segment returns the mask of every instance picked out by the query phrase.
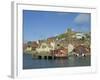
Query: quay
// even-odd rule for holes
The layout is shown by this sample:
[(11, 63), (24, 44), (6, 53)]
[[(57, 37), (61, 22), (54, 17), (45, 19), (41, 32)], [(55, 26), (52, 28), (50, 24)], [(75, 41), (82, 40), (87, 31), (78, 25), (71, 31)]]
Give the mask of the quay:
[(32, 54), (32, 58), (39, 59), (53, 59), (66, 58), (68, 57), (67, 52), (67, 50), (57, 49), (59, 50), (52, 50), (49, 52), (47, 52), (43, 51), (39, 53), (40, 52), (34, 51)]

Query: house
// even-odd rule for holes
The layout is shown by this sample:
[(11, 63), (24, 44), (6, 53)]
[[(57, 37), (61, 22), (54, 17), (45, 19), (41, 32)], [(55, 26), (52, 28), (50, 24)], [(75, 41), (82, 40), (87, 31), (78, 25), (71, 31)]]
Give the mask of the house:
[(72, 44), (68, 44), (68, 55), (71, 55), (73, 51), (74, 47)]
[(34, 50), (38, 47), (38, 43), (35, 41), (33, 41), (31, 45), (32, 49), (33, 50)]
[(51, 49), (52, 51), (52, 47), (48, 44), (44, 42), (45, 43), (41, 43), (41, 44), (37, 49), (36, 47), (36, 51), (39, 53), (44, 52), (50, 52)]
[(77, 34), (73, 35), (73, 38), (80, 39), (82, 39), (84, 37), (85, 39), (85, 35), (82, 33), (75, 33)]
[(24, 52), (28, 52), (32, 51), (32, 47), (31, 46), (27, 46), (27, 47)]
[(58, 49), (52, 50), (51, 51), (51, 55), (55, 57), (56, 58), (67, 58), (67, 51), (69, 51), (65, 48), (63, 47)]
[(32, 51), (34, 51), (38, 46), (38, 44), (34, 41), (32, 42), (29, 44), (30, 43), (23, 44), (23, 49), (24, 53), (32, 53)]
[(75, 51), (75, 55), (78, 56), (83, 56), (90, 55), (90, 48), (86, 47), (86, 46), (82, 44), (77, 46), (76, 46), (73, 51), (74, 53)]

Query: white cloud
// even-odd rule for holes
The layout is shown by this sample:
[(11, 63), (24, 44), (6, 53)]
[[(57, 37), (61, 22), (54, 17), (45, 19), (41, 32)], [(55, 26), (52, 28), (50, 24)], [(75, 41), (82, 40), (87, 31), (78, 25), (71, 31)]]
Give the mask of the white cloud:
[(84, 14), (79, 14), (74, 20), (74, 22), (78, 24), (89, 23), (90, 19), (90, 14), (88, 14), (82, 13)]

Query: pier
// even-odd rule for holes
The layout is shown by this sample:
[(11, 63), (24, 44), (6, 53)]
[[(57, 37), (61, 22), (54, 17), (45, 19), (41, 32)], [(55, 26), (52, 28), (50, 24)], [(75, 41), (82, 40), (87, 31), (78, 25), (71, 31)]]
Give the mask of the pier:
[(32, 58), (41, 59), (50, 59), (63, 58), (67, 58), (68, 57), (67, 50), (68, 49), (63, 48), (62, 49), (50, 50), (49, 52), (43, 51), (39, 52), (35, 51), (32, 53)]

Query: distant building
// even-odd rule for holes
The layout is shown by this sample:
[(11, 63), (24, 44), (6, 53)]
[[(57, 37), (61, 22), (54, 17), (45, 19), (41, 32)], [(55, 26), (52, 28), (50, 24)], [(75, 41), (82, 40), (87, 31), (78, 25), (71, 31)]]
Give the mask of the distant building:
[(78, 39), (82, 39), (84, 37), (85, 39), (85, 35), (82, 33), (77, 33), (71, 37)]
[(56, 49), (51, 51), (51, 54), (57, 58), (67, 58), (67, 49), (63, 47), (62, 48)]
[(29, 46), (24, 50), (27, 51), (32, 51), (32, 47), (30, 46)]
[(75, 51), (75, 55), (79, 56), (83, 56), (90, 55), (90, 48), (85, 46), (86, 45), (81, 44), (81, 45), (76, 46), (73, 51), (74, 53)]
[(34, 50), (38, 47), (38, 43), (34, 41), (31, 43), (32, 50)]
[(39, 53), (44, 52), (50, 52), (50, 51), (52, 48), (49, 44), (45, 43), (41, 43), (41, 44), (37, 49), (36, 47), (36, 51)]
[(73, 51), (74, 47), (72, 44), (68, 44), (68, 54), (69, 54)]

